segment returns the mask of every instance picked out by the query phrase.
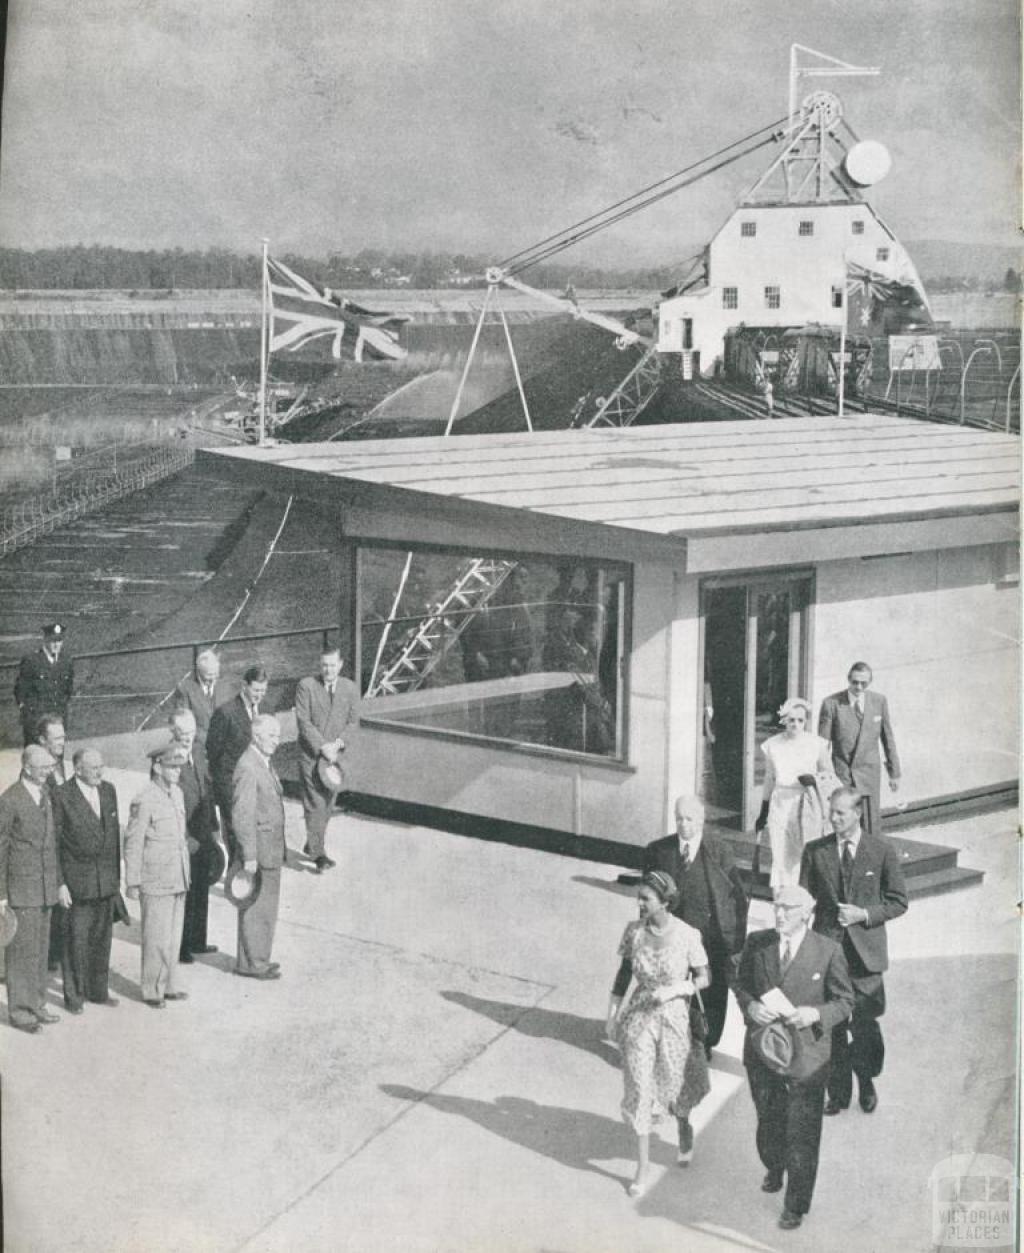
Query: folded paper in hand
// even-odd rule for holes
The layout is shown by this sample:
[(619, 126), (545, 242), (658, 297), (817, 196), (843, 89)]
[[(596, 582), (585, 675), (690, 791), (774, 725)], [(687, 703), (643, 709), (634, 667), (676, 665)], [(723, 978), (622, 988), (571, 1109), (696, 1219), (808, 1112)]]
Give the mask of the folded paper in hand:
[(771, 988), (762, 995), (760, 999), (763, 1006), (770, 1011), (785, 1019), (792, 1015), (796, 1008), (779, 988)]

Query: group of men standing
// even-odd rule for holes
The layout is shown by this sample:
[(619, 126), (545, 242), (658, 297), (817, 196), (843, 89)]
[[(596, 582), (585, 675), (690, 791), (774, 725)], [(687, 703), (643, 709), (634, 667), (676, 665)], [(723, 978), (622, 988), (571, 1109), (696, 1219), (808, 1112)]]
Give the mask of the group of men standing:
[[(129, 919), (120, 892), (122, 855), (126, 896), (140, 903), (142, 922), (142, 996), (154, 1009), (188, 996), (177, 985), (177, 965), (216, 951), (207, 934), (210, 889), (230, 861), (233, 873), (244, 871), (253, 887), (248, 900), (239, 904), (237, 974), (260, 979), (280, 978), (280, 966), (271, 959), (285, 849), (283, 790), (272, 759), (282, 736), (277, 718), (259, 710), (269, 688), (266, 670), (257, 664), (246, 669), (239, 693), (221, 677), (219, 657), (211, 650), (199, 654), (193, 671), (174, 692), (167, 739), (150, 752), (150, 780), (134, 799), (123, 837), (115, 789), (103, 779), (103, 759), (94, 747), (79, 748), (67, 766), (63, 715), (73, 692), (73, 663), (61, 657), (66, 629), (56, 624), (44, 628), (44, 648), (23, 661), (16, 690), (26, 741), (19, 780), (0, 797), (0, 910), (14, 935), (6, 950), (9, 1014), (12, 1025), (31, 1034), (60, 1018), (44, 1005), (49, 967), (61, 964), (66, 1010), (80, 1014), (86, 1002), (116, 1006), (108, 988), (113, 921)], [(318, 874), (336, 865), (326, 852), (325, 835), (334, 799), (345, 783), (339, 765), (358, 718), (358, 690), (342, 673), (338, 649), (324, 647), (318, 676), (300, 681), (296, 697), (302, 791), (307, 833), (306, 851)], [(59, 713), (43, 705), (60, 697)]]
[[(704, 807), (695, 796), (680, 797), (675, 805), (676, 832), (647, 846), (642, 868), (669, 874), (679, 888), (674, 914), (700, 931), (712, 981), (703, 995), (707, 1024), (707, 1057), (721, 1039), (729, 992), (732, 988), (746, 1022), (744, 1061), (757, 1116), (757, 1149), (766, 1172), (761, 1187), (767, 1192), (786, 1190), (780, 1224), (785, 1230), (799, 1226), (810, 1207), (817, 1172), (823, 1116), (839, 1114), (850, 1105), (856, 1075), (860, 1108), (869, 1115), (879, 1104), (875, 1081), (883, 1068), (884, 1048), (879, 1020), (885, 1008), (883, 976), (888, 964), (885, 924), (907, 911), (907, 894), (896, 853), (891, 843), (862, 829), (863, 797), (844, 785), (829, 799), (832, 833), (805, 846), (799, 885), (776, 889), (773, 901), (775, 928), (747, 933), (748, 899), (743, 880), (724, 841), (704, 826)], [(795, 1059), (781, 1067), (761, 1039), (770, 1024), (785, 1031)]]

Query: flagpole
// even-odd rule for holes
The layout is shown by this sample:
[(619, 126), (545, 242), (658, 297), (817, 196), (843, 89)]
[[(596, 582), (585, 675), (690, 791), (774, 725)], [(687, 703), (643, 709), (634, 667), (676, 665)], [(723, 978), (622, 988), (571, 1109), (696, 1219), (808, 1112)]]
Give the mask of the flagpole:
[(841, 325), (840, 336), (838, 394), (838, 411), (837, 416), (844, 417), (845, 383), (845, 360), (848, 308), (848, 269), (846, 255), (844, 252), (843, 257), (843, 270), (841, 290)]
[(266, 434), (266, 401), (269, 348), (269, 309), (268, 238), (263, 238), (262, 243), (262, 300), (261, 345), (258, 444), (264, 446)]

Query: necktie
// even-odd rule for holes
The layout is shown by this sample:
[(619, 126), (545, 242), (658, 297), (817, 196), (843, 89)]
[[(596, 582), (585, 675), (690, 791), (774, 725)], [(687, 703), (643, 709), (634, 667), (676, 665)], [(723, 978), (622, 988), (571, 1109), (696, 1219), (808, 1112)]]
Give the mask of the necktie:
[(854, 857), (852, 841), (846, 840), (844, 844), (842, 856), (842, 867), (844, 876), (848, 881), (852, 873)]
[(863, 719), (863, 698), (859, 696), (854, 699), (854, 705), (855, 711), (859, 719)]
[(250, 721), (254, 720), (259, 714), (259, 707), (258, 702), (254, 702), (251, 707), (250, 712)]
[(787, 971), (792, 959), (792, 956), (789, 939), (785, 937), (782, 941), (780, 957), (780, 969), (783, 974)]
[(681, 869), (684, 871), (688, 869), (691, 861), (690, 854), (690, 850), (688, 844), (683, 844), (681, 850)]

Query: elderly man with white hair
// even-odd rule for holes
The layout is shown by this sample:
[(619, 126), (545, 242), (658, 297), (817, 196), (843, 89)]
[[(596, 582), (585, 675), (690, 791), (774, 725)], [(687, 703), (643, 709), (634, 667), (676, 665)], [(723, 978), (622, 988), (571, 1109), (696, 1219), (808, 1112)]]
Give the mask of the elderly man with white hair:
[(217, 946), (209, 944), (207, 938), (210, 879), (216, 875), (215, 860), (219, 852), (216, 843), (218, 822), (210, 775), (204, 748), (197, 738), (197, 724), (191, 710), (182, 708), (173, 712), (168, 720), (171, 735), (185, 755), (179, 781), (185, 804), (187, 842), (190, 858), (190, 881), (185, 904), (185, 912), (179, 960), (190, 965), (196, 956), (217, 952)]
[(252, 741), (235, 766), (233, 780), (232, 819), (237, 848), (247, 872), (260, 874), (260, 889), (251, 904), (239, 909), (236, 975), (271, 981), (280, 977), (279, 964), (270, 960), (277, 920), (282, 866), (286, 861), (285, 822), (282, 787), (272, 763), (273, 755), (280, 741), (281, 733), (277, 719), (271, 715), (257, 715), (252, 722)]
[(12, 911), (18, 928), (5, 953), (10, 1025), (29, 1034), (38, 1033), (41, 1024), (55, 1023), (61, 1019), (46, 1008), (47, 960), (51, 909), (57, 903), (68, 909), (72, 901), (60, 868), (52, 809), (45, 783), (54, 767), (53, 757), (41, 745), (29, 744), (22, 753), (20, 778), (0, 796), (0, 912)]
[(210, 648), (197, 653), (193, 672), (180, 683), (174, 694), (172, 709), (189, 709), (196, 719), (196, 739), (204, 745), (214, 709), (230, 700), (236, 688), (226, 679), (221, 679), (221, 668), (219, 656)]
[(800, 1226), (811, 1204), (817, 1171), (833, 1029), (851, 1017), (854, 995), (841, 945), (810, 929), (815, 900), (802, 886), (784, 885), (774, 890), (775, 928), (753, 932), (748, 938), (739, 961), (736, 994), (747, 1024), (743, 1059), (757, 1116), (756, 1148), (766, 1170), (761, 1187), (770, 1194), (786, 1189), (779, 1226), (786, 1230)]

